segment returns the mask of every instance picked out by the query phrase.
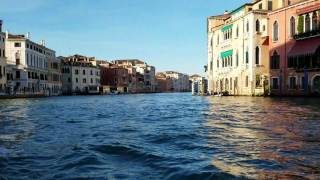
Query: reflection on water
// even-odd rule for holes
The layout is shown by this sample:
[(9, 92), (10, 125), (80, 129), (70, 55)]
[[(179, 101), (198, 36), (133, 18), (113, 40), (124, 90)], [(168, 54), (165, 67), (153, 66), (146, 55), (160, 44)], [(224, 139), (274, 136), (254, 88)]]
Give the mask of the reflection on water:
[(234, 179), (238, 178), (271, 179), (297, 179), (302, 178), (317, 179), (320, 175), (320, 99), (286, 98), (224, 97), (196, 97), (186, 93), (180, 94), (157, 94), (114, 96), (102, 96), (58, 97), (43, 99), (30, 99), (0, 100), (0, 179), (59, 179), (63, 178), (134, 179)]
[(221, 170), (237, 176), (243, 176), (255, 178), (295, 178), (299, 177), (318, 178), (320, 174), (320, 112), (318, 109), (320, 105), (319, 101), (307, 99), (294, 99), (238, 97), (226, 97), (222, 98), (210, 98), (210, 111), (207, 115), (208, 121), (203, 125), (212, 130), (208, 134), (209, 139), (208, 142), (212, 147), (219, 147), (217, 153), (213, 156), (212, 164)]

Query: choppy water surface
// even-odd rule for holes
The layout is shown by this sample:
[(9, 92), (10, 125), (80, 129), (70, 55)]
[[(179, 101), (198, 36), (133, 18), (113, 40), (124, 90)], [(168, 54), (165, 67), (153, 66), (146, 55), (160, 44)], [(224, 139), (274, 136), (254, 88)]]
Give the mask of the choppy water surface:
[(238, 178), (271, 179), (282, 178), (293, 179), (302, 178), (319, 179), (320, 172), (320, 99), (286, 98), (223, 97), (194, 97), (189, 94), (153, 94), (141, 95), (60, 97), (35, 99), (0, 100), (0, 179), (58, 179), (81, 178), (114, 179), (227, 179)]

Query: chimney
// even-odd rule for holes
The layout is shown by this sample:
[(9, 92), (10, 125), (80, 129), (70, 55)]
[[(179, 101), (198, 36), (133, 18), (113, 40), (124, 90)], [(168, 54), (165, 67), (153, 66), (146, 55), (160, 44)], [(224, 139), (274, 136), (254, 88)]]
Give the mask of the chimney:
[(41, 40), (40, 45), (45, 46), (45, 40)]
[(4, 21), (0, 20), (0, 32), (2, 32), (2, 28), (3, 22)]
[(30, 32), (27, 32), (26, 37), (26, 39), (30, 39)]
[(228, 12), (230, 11), (226, 10), (224, 11), (224, 15), (226, 15), (230, 13)]

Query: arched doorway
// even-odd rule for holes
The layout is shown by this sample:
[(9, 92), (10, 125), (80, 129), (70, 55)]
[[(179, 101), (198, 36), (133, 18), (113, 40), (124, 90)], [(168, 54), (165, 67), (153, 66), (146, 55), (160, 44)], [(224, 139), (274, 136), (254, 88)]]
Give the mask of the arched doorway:
[(314, 77), (312, 85), (313, 89), (313, 93), (314, 92), (318, 94), (320, 94), (320, 75), (316, 75), (318, 76)]

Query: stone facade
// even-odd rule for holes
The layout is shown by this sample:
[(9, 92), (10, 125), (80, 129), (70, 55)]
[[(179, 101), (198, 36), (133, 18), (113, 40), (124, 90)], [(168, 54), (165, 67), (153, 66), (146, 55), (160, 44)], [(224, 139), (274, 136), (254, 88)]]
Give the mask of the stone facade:
[(97, 65), (96, 61), (94, 57), (89, 57), (78, 55), (67, 57), (59, 57), (62, 61), (62, 90), (64, 94), (94, 94), (99, 93), (100, 83), (100, 69)]

